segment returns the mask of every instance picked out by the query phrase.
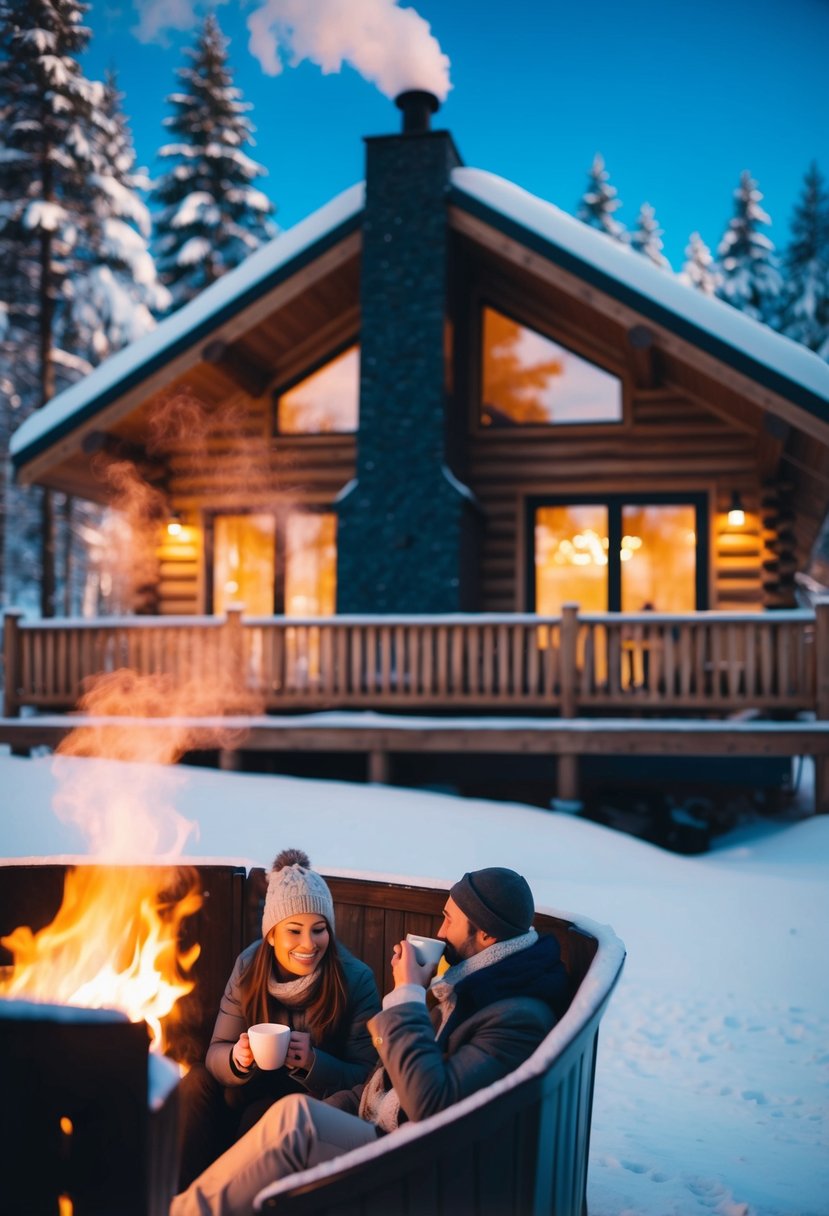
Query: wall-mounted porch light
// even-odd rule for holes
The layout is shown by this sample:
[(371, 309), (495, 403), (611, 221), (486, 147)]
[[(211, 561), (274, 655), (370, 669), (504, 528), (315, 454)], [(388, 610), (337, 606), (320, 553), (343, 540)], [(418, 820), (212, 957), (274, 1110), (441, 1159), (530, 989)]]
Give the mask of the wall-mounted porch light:
[(168, 519), (167, 526), (167, 532), (169, 536), (176, 537), (181, 535), (183, 528), (180, 512), (172, 511)]
[(742, 527), (745, 523), (745, 513), (739, 491), (734, 490), (731, 496), (731, 503), (728, 511), (727, 518), (729, 526), (734, 527)]

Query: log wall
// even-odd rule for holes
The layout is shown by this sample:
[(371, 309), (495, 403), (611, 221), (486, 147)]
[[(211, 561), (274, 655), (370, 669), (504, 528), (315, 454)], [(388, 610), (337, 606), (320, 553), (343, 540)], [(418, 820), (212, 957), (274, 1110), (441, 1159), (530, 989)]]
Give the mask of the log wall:
[[(533, 609), (525, 601), (526, 563), (531, 557), (526, 531), (526, 501), (529, 496), (605, 495), (622, 493), (707, 492), (709, 497), (711, 556), (709, 607), (724, 610), (749, 610), (763, 608), (762, 563), (769, 555), (760, 515), (761, 484), (750, 436), (680, 395), (644, 391), (631, 397), (630, 421), (615, 427), (583, 427), (533, 428), (532, 433), (474, 430), (469, 441), (468, 482), (485, 511), (481, 563), (481, 610), (497, 612)], [(740, 492), (746, 512), (746, 523), (741, 529), (730, 529), (726, 517), (733, 489)]]

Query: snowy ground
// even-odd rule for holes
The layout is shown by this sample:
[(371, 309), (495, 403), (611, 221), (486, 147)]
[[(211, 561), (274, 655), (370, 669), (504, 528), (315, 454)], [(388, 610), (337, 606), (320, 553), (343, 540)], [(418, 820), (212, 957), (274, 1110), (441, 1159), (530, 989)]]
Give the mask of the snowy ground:
[[(155, 810), (161, 849), (171, 843), (165, 804), (199, 825), (187, 844), (187, 855), (267, 865), (279, 847), (301, 845), (319, 868), (367, 870), (409, 877), (454, 879), (464, 870), (491, 864), (510, 865), (528, 876), (539, 904), (611, 924), (628, 948), (626, 968), (601, 1027), (588, 1190), (590, 1216), (825, 1216), (829, 1211), (829, 962), (825, 945), (829, 920), (829, 818), (741, 830), (702, 858), (679, 857), (585, 821), (529, 808), (379, 787), (88, 761), (63, 761), (62, 790), (80, 775), (92, 774), (104, 821), (113, 790), (127, 790)], [(53, 760), (0, 757), (0, 787), (4, 792), (0, 831), (0, 855), (15, 858), (79, 854), (89, 850), (77, 827), (58, 819), (50, 808), (57, 785)], [(71, 799), (58, 798), (64, 816), (71, 813)]]

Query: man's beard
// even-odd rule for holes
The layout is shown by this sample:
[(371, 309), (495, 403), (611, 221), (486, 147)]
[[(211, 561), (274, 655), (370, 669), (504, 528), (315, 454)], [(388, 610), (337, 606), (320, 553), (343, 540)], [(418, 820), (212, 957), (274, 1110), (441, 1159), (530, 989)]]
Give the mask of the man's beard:
[(454, 966), (471, 956), (473, 952), (470, 947), (474, 939), (474, 934), (470, 934), (458, 947), (447, 941), (444, 948), (444, 957), (449, 966)]

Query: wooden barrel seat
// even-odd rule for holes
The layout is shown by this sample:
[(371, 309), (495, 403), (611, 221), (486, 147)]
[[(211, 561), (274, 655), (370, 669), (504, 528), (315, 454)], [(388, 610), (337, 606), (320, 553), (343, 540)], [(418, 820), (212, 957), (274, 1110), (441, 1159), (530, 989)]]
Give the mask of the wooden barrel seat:
[[(530, 1058), (511, 1075), (420, 1123), (411, 1123), (370, 1145), (274, 1184), (257, 1197), (257, 1211), (337, 1216), (585, 1216), (588, 1151), (599, 1021), (624, 963), (624, 947), (610, 929), (541, 910), (534, 919), (537, 930), (557, 936), (574, 989), (569, 1009)], [(391, 948), (409, 931), (435, 935), (449, 886), (426, 888), (414, 885), (328, 876), (334, 898), (338, 937), (373, 968), (381, 992), (389, 989)]]

